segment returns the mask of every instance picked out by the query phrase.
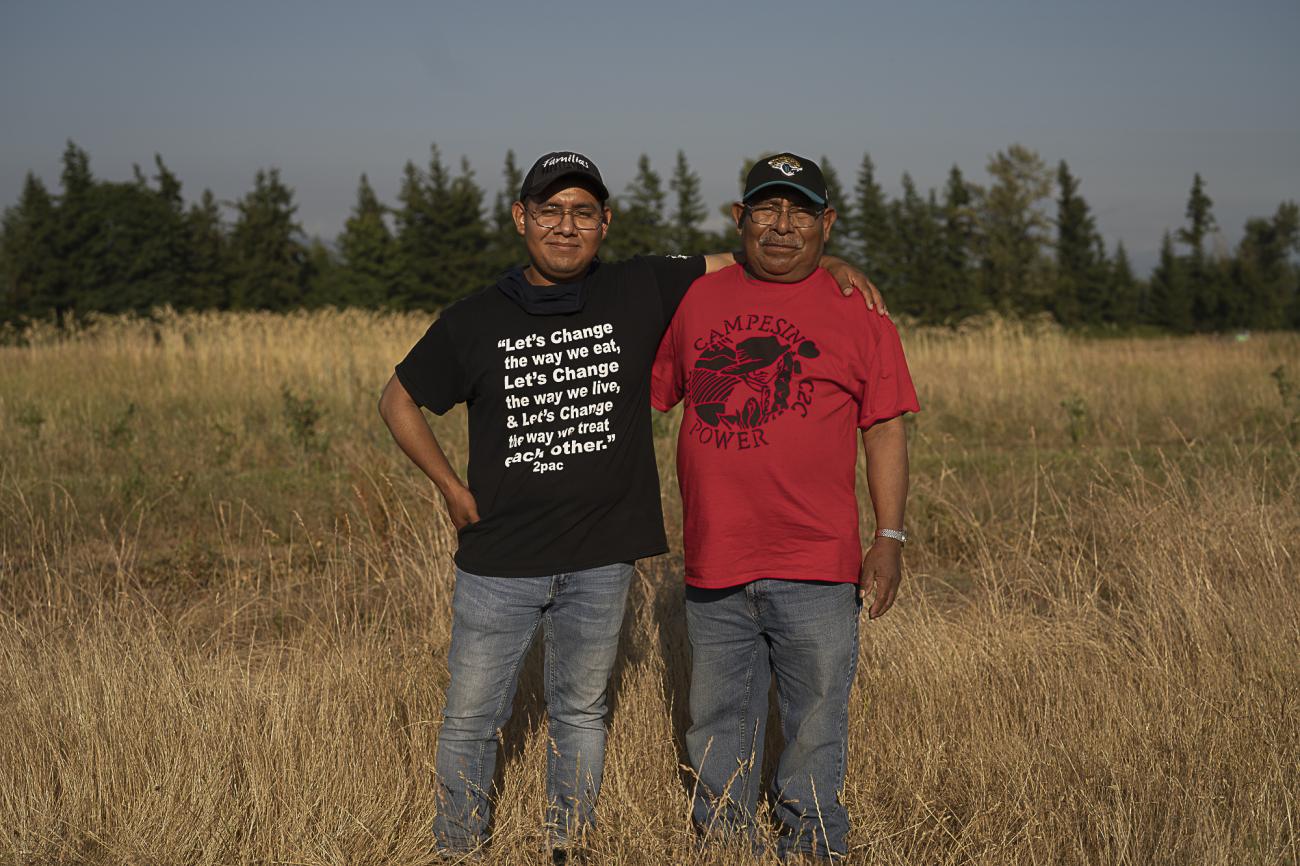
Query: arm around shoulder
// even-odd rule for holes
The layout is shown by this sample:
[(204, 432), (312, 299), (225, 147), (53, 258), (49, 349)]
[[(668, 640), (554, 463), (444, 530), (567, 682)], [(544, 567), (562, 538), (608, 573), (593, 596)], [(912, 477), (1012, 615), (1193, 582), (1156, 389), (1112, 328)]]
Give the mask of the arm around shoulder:
[(704, 254), (705, 273), (710, 274), (722, 269), (730, 266), (736, 263), (736, 259), (733, 253), (729, 252), (723, 253)]
[(860, 293), (868, 308), (873, 309), (882, 316), (888, 315), (883, 296), (875, 285), (859, 270), (847, 262), (835, 256), (823, 255), (818, 265), (828, 271), (840, 286), (843, 295), (852, 296), (855, 290)]

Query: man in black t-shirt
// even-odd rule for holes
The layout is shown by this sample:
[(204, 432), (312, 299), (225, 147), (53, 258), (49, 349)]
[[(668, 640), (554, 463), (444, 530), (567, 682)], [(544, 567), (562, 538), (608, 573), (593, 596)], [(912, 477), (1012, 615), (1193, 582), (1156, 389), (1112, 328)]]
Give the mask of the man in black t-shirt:
[[(595, 258), (612, 218), (606, 188), (595, 165), (581, 153), (557, 152), (541, 157), (528, 173), (512, 212), (523, 239), (531, 262), (446, 309), (395, 370), (380, 401), (380, 412), (399, 446), (437, 486), (459, 535), (448, 688), (435, 765), (440, 794), (434, 832), (441, 851), (465, 852), (485, 843), (499, 730), (509, 717), (520, 664), (540, 623), (546, 636), (546, 694), (550, 739), (547, 776), (548, 834), (558, 860), (592, 821), (604, 760), (607, 690), (634, 560), (667, 550), (649, 415), (650, 371), (660, 339), (689, 285), (700, 275), (735, 263), (732, 254), (688, 257), (642, 257), (607, 265)], [(419, 408), (442, 414), (461, 401), (469, 405), (468, 485), (453, 470)], [(822, 261), (845, 287), (855, 284), (882, 313), (880, 296), (859, 272), (829, 257)]]

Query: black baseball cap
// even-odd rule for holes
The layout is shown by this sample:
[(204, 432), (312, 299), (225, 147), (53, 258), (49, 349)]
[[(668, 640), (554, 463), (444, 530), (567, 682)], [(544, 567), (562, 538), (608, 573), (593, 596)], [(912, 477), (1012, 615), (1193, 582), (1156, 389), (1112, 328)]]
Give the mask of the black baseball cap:
[(757, 161), (747, 174), (742, 201), (748, 201), (761, 190), (775, 186), (788, 186), (802, 193), (819, 205), (828, 205), (828, 191), (820, 168), (814, 161), (786, 152)]
[(609, 197), (608, 191), (594, 162), (580, 153), (569, 151), (559, 151), (545, 154), (536, 161), (523, 180), (520, 192), (520, 201), (524, 201), (530, 196), (537, 195), (559, 178), (569, 176), (576, 176), (584, 178), (593, 184), (601, 202), (606, 202)]

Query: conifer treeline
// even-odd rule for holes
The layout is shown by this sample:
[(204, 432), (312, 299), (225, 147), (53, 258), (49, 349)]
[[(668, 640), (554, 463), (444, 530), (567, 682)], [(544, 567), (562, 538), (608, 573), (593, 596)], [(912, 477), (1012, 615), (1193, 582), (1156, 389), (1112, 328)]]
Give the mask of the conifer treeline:
[[(0, 231), (0, 320), (9, 322), (101, 312), (145, 311), (154, 307), (281, 310), (324, 305), (428, 309), (463, 296), (525, 256), (509, 212), (522, 175), (512, 151), (506, 155), (501, 189), (489, 206), (466, 160), (453, 172), (434, 145), (426, 167), (407, 162), (396, 203), (385, 205), (362, 174), (354, 207), (334, 245), (306, 238), (297, 222), (293, 193), (275, 168), (257, 172), (252, 190), (234, 203), (219, 203), (209, 190), (186, 207), (179, 180), (158, 156), (152, 178), (138, 168), (129, 183), (97, 179), (84, 150), (68, 142), (57, 196), (29, 173), (18, 203), (6, 209)], [(821, 162), (839, 215), (830, 251), (860, 265), (886, 291), (891, 307), (931, 323), (950, 323), (990, 310), (1013, 315), (1049, 313), (1066, 326), (1156, 327), (1173, 331), (1300, 328), (1297, 256), (1300, 251), (1300, 214), (1294, 201), (1280, 204), (1273, 216), (1248, 219), (1241, 242), (1231, 254), (1209, 248), (1216, 226), (1204, 181), (1194, 176), (1183, 225), (1165, 235), (1159, 263), (1148, 281), (1135, 278), (1122, 243), (1108, 251), (1076, 178), (1063, 160), (1053, 172), (1034, 151), (1014, 144), (988, 160), (989, 186), (970, 183), (954, 165), (942, 190), (921, 192), (905, 172), (899, 198), (885, 196), (869, 155), (864, 155), (851, 190), (844, 188), (829, 161)], [(643, 154), (636, 177), (612, 203), (616, 216), (602, 253), (609, 260), (644, 253), (693, 253), (734, 248), (734, 231), (708, 231), (699, 180), (680, 150), (667, 185)]]

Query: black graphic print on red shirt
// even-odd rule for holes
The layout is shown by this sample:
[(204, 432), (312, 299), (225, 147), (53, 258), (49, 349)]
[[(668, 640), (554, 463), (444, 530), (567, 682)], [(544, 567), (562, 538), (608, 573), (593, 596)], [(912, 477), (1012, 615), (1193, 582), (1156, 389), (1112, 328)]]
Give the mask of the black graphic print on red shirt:
[(721, 326), (693, 342), (700, 353), (685, 381), (685, 404), (695, 417), (688, 419), (691, 433), (724, 449), (734, 444), (742, 449), (767, 444), (764, 425), (789, 411), (804, 418), (813, 399), (813, 381), (805, 375), (805, 364), (822, 354), (814, 341), (804, 336), (794, 324), (783, 318), (742, 313), (723, 322)]

